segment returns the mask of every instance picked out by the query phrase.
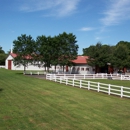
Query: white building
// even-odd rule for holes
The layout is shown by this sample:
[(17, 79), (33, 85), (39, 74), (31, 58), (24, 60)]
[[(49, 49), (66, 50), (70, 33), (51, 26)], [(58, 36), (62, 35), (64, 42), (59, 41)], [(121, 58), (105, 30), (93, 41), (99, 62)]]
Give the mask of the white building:
[[(84, 74), (91, 74), (95, 73), (95, 68), (92, 67), (87, 64), (87, 62), (88, 56), (78, 56), (77, 59), (76, 59), (72, 61), (75, 65), (71, 67), (65, 66), (64, 70), (65, 70), (66, 73), (71, 73), (75, 74), (73, 73)], [(22, 65), (18, 66), (18, 65), (16, 66), (14, 65), (13, 60), (17, 55), (14, 53), (10, 53), (5, 62), (5, 68), (11, 70), (24, 70), (24, 66)], [(26, 70), (35, 70), (39, 71), (41, 70), (45, 70), (44, 64), (38, 66), (30, 64), (28, 64), (28, 67), (27, 65)], [(61, 66), (57, 65), (56, 68), (56, 72), (60, 73), (61, 71), (62, 73), (63, 68)], [(48, 70), (50, 70), (54, 71), (55, 70), (55, 66), (50, 66), (52, 67)]]
[[(10, 53), (10, 54), (7, 58), (5, 62), (5, 68), (11, 70), (24, 70), (24, 66), (22, 65), (17, 65), (15, 66), (13, 62), (13, 60), (17, 55), (14, 53)], [(27, 65), (26, 70), (43, 70), (44, 69), (43, 65), (39, 66), (34, 65), (30, 64), (28, 64), (28, 67)]]

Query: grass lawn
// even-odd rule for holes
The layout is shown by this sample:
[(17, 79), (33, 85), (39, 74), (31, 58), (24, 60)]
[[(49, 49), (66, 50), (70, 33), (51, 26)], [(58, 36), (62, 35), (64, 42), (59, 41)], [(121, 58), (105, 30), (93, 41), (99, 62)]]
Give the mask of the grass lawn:
[(34, 78), (23, 75), (20, 71), (13, 71), (2, 69), (0, 69), (0, 130), (130, 130), (130, 99), (117, 97), (118, 96), (110, 96), (106, 94), (95, 92), (97, 91), (89, 91), (86, 89), (81, 89), (76, 87), (68, 86), (50, 81), (39, 79)]

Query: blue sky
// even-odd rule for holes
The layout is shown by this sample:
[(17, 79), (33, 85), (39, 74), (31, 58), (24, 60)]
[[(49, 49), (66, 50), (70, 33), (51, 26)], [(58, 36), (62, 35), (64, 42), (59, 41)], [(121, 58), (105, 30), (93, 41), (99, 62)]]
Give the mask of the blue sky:
[(77, 44), (79, 45), (79, 49), (78, 53), (82, 55), (82, 49), (91, 46), (89, 45), (94, 45), (98, 42), (109, 45), (116, 45), (120, 41), (130, 41), (130, 0), (0, 0), (0, 45), (3, 49), (6, 52), (10, 50), (14, 40), (19, 36), (23, 34), (31, 35), (35, 40), (37, 36), (45, 35), (48, 36), (54, 36), (64, 32), (73, 33), (77, 38)]

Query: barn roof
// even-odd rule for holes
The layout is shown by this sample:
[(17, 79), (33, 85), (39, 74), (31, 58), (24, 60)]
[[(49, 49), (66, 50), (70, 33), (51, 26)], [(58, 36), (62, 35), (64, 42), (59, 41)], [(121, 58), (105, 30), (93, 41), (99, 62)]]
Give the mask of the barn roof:
[(74, 63), (81, 64), (86, 64), (87, 63), (87, 59), (90, 57), (87, 56), (77, 56), (77, 59), (71, 61)]
[(10, 54), (13, 58), (17, 57), (17, 54), (13, 53), (10, 53)]

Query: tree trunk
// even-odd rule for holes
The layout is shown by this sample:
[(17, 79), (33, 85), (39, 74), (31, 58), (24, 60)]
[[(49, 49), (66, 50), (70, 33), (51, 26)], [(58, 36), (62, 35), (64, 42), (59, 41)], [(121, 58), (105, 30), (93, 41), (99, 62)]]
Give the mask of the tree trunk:
[(49, 67), (47, 67), (47, 72), (49, 72)]
[(26, 72), (26, 66), (24, 64), (24, 75)]

